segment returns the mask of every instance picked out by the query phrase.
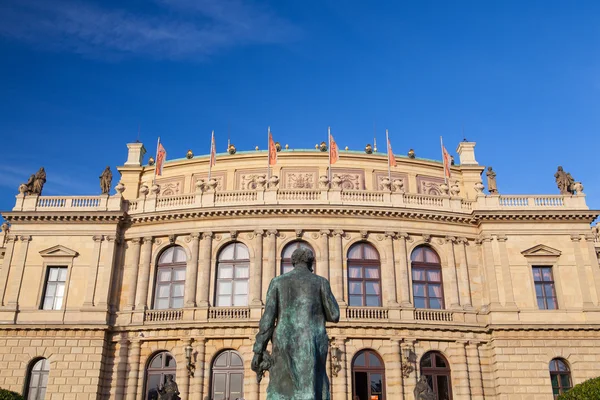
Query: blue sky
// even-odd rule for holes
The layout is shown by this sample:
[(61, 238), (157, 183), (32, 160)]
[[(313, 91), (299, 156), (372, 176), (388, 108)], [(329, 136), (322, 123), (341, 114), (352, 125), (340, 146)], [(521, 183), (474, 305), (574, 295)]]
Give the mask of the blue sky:
[(94, 194), (99, 192), (98, 178), (104, 167), (122, 165), (126, 158), (126, 143), (136, 139), (139, 124), (142, 140), (153, 154), (157, 136), (162, 136), (169, 158), (182, 158), (189, 147), (197, 154), (207, 153), (211, 129), (216, 131), (218, 151), (225, 151), (229, 126), (232, 141), (240, 151), (265, 146), (265, 130), (270, 124), (277, 140), (294, 148), (310, 148), (326, 138), (327, 126), (331, 126), (339, 146), (359, 150), (372, 141), (374, 128), (382, 144), (386, 127), (390, 132), (395, 153), (404, 154), (412, 147), (420, 157), (440, 159), (439, 135), (453, 154), (463, 134), (476, 144), (477, 161), (495, 168), (501, 194), (558, 193), (553, 175), (559, 164), (583, 182), (589, 206), (600, 209), (599, 151), (600, 135), (600, 2), (588, 1), (344, 1), (138, 0), (134, 1), (28, 0), (0, 0), (0, 133), (3, 147), (0, 162), (0, 211), (12, 208), (18, 185), (43, 164), (48, 176), (46, 195)]

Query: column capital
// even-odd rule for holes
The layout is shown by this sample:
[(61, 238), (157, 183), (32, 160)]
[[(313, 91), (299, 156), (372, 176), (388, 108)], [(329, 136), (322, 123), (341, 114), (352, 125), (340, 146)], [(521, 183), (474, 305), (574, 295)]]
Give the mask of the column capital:
[(332, 232), (334, 236), (336, 236), (343, 237), (345, 233), (343, 230), (333, 230), (333, 232)]
[(330, 236), (331, 234), (331, 230), (327, 229), (323, 229), (319, 231), (319, 235), (324, 236)]
[(253, 234), (256, 236), (264, 236), (265, 234), (265, 230), (261, 229), (257, 229), (253, 231)]
[(421, 235), (424, 242), (429, 243), (431, 240), (431, 235), (429, 234), (423, 234)]
[(457, 238), (454, 236), (445, 236), (445, 239), (447, 243), (451, 243), (453, 244), (457, 243)]
[(110, 243), (111, 243), (115, 242), (120, 243), (121, 241), (119, 236), (115, 235), (108, 235), (104, 238)]
[(143, 241), (144, 244), (148, 243), (152, 244), (152, 243), (154, 239), (152, 236), (146, 236), (148, 237), (143, 237), (142, 241)]
[(275, 229), (270, 229), (266, 231), (267, 236), (271, 238), (271, 237), (273, 238), (278, 235), (278, 231)]
[(102, 235), (94, 235), (92, 238), (94, 242), (100, 242), (104, 240), (104, 236)]
[(506, 242), (507, 238), (507, 236), (503, 234), (499, 234), (501, 235), (496, 235), (496, 240), (499, 242)]
[(132, 238), (130, 241), (135, 245), (140, 245), (141, 242), (141, 238), (139, 238), (135, 237), (137, 238)]
[(194, 241), (199, 241), (201, 239), (202, 235), (200, 232), (194, 232), (190, 234), (191, 239)]
[(585, 236), (585, 240), (588, 242), (594, 242), (595, 240), (595, 235), (593, 234), (586, 234)]
[(391, 240), (392, 240), (397, 237), (397, 233), (392, 231), (386, 231), (384, 234), (385, 237)]
[(203, 231), (202, 234), (202, 239), (212, 239), (214, 237), (214, 233), (211, 231)]
[(572, 234), (570, 237), (571, 240), (575, 242), (575, 241), (579, 241), (581, 240), (581, 236), (577, 234)]
[(236, 239), (238, 235), (238, 231), (236, 230), (232, 230), (228, 233), (230, 233), (230, 237), (233, 239)]
[(401, 232), (397, 233), (397, 239), (404, 240), (402, 241), (407, 241), (410, 237), (407, 232)]
[(468, 239), (465, 237), (458, 237), (457, 240), (457, 242), (463, 244), (467, 245), (468, 243)]
[(18, 237), (15, 235), (7, 235), (6, 237), (6, 241), (9, 242), (14, 242), (18, 240)]
[(484, 243), (488, 242), (488, 243), (492, 241), (493, 239), (491, 235), (486, 235), (481, 237), (480, 236), (479, 240)]
[(20, 235), (20, 240), (23, 242), (30, 242), (32, 240), (32, 236), (28, 235)]

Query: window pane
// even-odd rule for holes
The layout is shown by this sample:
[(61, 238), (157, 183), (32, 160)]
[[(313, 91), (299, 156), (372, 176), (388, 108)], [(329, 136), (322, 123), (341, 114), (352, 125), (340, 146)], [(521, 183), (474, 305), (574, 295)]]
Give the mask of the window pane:
[(360, 244), (359, 244), (352, 246), (348, 252), (348, 259), (362, 259), (361, 251), (361, 247)]
[(174, 358), (168, 353), (167, 352), (165, 359), (165, 368), (172, 368), (176, 367), (176, 363)]
[(439, 355), (440, 354), (435, 354), (435, 359), (436, 367), (441, 368), (447, 368), (446, 362), (445, 362), (444, 358)]
[(55, 297), (54, 310), (61, 310), (62, 308), (63, 301), (63, 297)]
[(162, 282), (167, 282), (171, 280), (171, 269), (169, 268), (163, 268), (159, 269), (159, 281)]
[(230, 281), (225, 280), (223, 281), (219, 281), (217, 287), (217, 291), (218, 295), (228, 295), (232, 293), (231, 291), (232, 287), (232, 282)]
[(419, 297), (415, 297), (414, 302), (415, 304), (415, 308), (427, 308), (425, 298)]
[(450, 399), (449, 387), (448, 382), (448, 377), (444, 375), (438, 375), (437, 378), (438, 399)]
[(50, 268), (49, 275), (49, 281), (56, 281), (58, 277), (59, 269), (57, 268)]
[(371, 260), (377, 260), (379, 259), (378, 254), (375, 248), (369, 245), (364, 244), (364, 259)]
[(380, 286), (378, 282), (371, 282), (367, 281), (366, 283), (365, 281), (366, 289), (366, 294), (373, 295), (379, 295), (380, 293)]
[(216, 305), (219, 307), (226, 307), (231, 306), (231, 297), (230, 295), (227, 295), (223, 296), (218, 296)]
[(158, 298), (168, 298), (169, 296), (169, 290), (170, 286), (167, 282), (167, 284), (160, 284), (158, 287), (157, 294)]
[(361, 306), (363, 305), (362, 300), (362, 296), (350, 295), (349, 298), (349, 305), (352, 306)]
[(43, 307), (41, 307), (45, 310), (51, 310), (53, 306), (54, 302), (54, 298), (52, 297), (45, 297), (44, 300)]
[(568, 367), (567, 367), (566, 363), (561, 360), (556, 360), (558, 366), (558, 370), (561, 371), (568, 371)]
[(218, 268), (218, 278), (224, 278), (231, 279), (233, 276), (233, 267), (229, 265), (220, 265)]
[(243, 374), (239, 373), (234, 373), (230, 374), (230, 380), (229, 384), (230, 384), (229, 397), (231, 400), (241, 398), (242, 396), (242, 390)]
[(554, 285), (552, 284), (547, 284), (544, 284), (545, 293), (546, 297), (554, 297)]
[(351, 279), (358, 278), (362, 278), (362, 267), (349, 267), (349, 278), (353, 278)]
[(225, 367), (228, 365), (227, 360), (230, 353), (226, 351), (225, 351), (218, 356), (214, 363), (214, 366), (221, 367)]
[(240, 295), (235, 295), (234, 298), (234, 306), (246, 306), (248, 303), (248, 298), (247, 294), (244, 294)]
[(541, 309), (546, 309), (546, 305), (543, 297), (537, 297), (538, 308)]
[(246, 295), (248, 292), (248, 283), (247, 279), (242, 281), (235, 281), (233, 282), (233, 286), (234, 294), (239, 295)]
[(242, 360), (239, 355), (238, 355), (234, 353), (230, 353), (231, 357), (230, 365), (233, 366), (243, 366), (243, 364)]
[(183, 303), (184, 299), (183, 297), (172, 298), (172, 307), (170, 308), (181, 308), (183, 307)]
[(552, 275), (551, 268), (543, 268), (542, 271), (542, 276), (545, 282), (546, 281), (552, 281)]
[(31, 375), (31, 379), (30, 388), (36, 388), (39, 386), (39, 382), (40, 374), (38, 373), (32, 373)]
[(542, 280), (542, 276), (540, 268), (533, 268), (533, 273), (534, 281), (540, 281)]
[(381, 365), (380, 361), (379, 360), (374, 354), (370, 353), (369, 354), (369, 365), (372, 367), (380, 367)]
[(248, 278), (249, 276), (249, 267), (247, 266), (236, 266), (235, 271), (235, 278)]
[(427, 368), (432, 367), (432, 362), (431, 358), (432, 354), (430, 353), (422, 357), (420, 364), (421, 368)]
[(379, 279), (379, 268), (365, 268), (365, 278), (372, 279)]
[(55, 295), (56, 293), (56, 284), (54, 283), (48, 283), (46, 291), (46, 296), (50, 297)]
[(551, 374), (551, 380), (552, 386), (553, 388), (557, 388), (559, 387), (558, 376), (553, 374), (552, 376)]
[(240, 243), (236, 243), (236, 252), (235, 259), (238, 260), (249, 260), (249, 254), (248, 250), (246, 246)]
[(561, 374), (560, 377), (561, 387), (564, 389), (569, 389), (570, 387), (570, 380), (568, 375), (566, 374)]
[(547, 309), (557, 309), (556, 303), (554, 299), (555, 298), (550, 297), (548, 298), (546, 298), (547, 305), (548, 305)]
[(235, 244), (233, 243), (225, 247), (219, 254), (219, 260), (233, 260), (234, 258), (234, 248)]
[(59, 296), (63, 297), (64, 295), (65, 284), (63, 283), (60, 283), (56, 284), (56, 295)]
[(180, 297), (184, 296), (184, 283), (175, 283), (177, 284), (172, 284), (172, 296), (176, 297)]
[(370, 375), (371, 396), (370, 400), (375, 400), (375, 398), (378, 400), (382, 399), (381, 395), (382, 393), (382, 374), (372, 373)]
[(362, 286), (361, 282), (352, 282), (352, 280), (349, 284), (350, 292), (350, 294), (358, 295), (362, 294)]
[(227, 375), (222, 373), (214, 373), (213, 384), (213, 400), (226, 400), (226, 379)]
[(357, 356), (354, 362), (354, 365), (357, 366), (365, 366), (365, 353), (361, 353), (361, 354)]
[(366, 296), (366, 306), (373, 307), (379, 307), (380, 305), (380, 301), (378, 296)]
[(425, 285), (419, 284), (414, 284), (413, 287), (413, 292), (415, 296), (425, 296)]
[(62, 282), (64, 282), (66, 281), (67, 273), (67, 268), (60, 268), (59, 271), (58, 280)]
[(162, 364), (162, 360), (164, 353), (160, 353), (154, 357), (151, 363), (150, 368), (161, 368)]
[(169, 307), (169, 302), (168, 298), (158, 298), (156, 302), (155, 309), (168, 309)]
[(436, 253), (432, 250), (428, 248), (425, 248), (425, 262), (430, 263), (434, 263), (439, 264), (439, 259)]
[(173, 280), (176, 281), (185, 281), (186, 268), (176, 268), (174, 269), (173, 270)]
[(294, 269), (293, 268), (293, 267), (290, 263), (289, 265), (283, 265), (283, 269), (282, 274), (285, 273), (289, 272)]
[(412, 271), (412, 277), (413, 281), (424, 281), (425, 279), (425, 271), (421, 269), (415, 268), (413, 268)]
[(175, 247), (174, 255), (173, 260), (174, 263), (185, 262), (187, 261), (187, 257), (185, 251), (180, 247)]
[(430, 282), (441, 282), (441, 271), (439, 270), (428, 270), (427, 273), (427, 280)]
[(536, 296), (539, 297), (543, 296), (543, 284), (537, 283), (535, 285)]
[(284, 250), (283, 253), (282, 258), (291, 259), (291, 257), (293, 253), (297, 248), (297, 247), (296, 243), (292, 243), (288, 245), (287, 245)]
[(430, 307), (428, 308), (435, 309), (442, 309), (442, 305), (440, 300), (438, 299), (432, 299), (434, 298), (430, 299)]
[(411, 255), (411, 260), (414, 261), (419, 262), (423, 262), (424, 260), (423, 252), (424, 248), (422, 247), (418, 247), (420, 248), (416, 248)]
[(172, 263), (173, 253), (175, 248), (174, 247), (170, 247), (163, 252), (159, 260), (159, 264), (165, 264)]

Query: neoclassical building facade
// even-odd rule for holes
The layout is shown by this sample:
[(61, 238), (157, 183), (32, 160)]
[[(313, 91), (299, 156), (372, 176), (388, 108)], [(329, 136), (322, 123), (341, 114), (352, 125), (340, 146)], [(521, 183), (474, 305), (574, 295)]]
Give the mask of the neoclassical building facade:
[(259, 385), (250, 367), (253, 344), (270, 280), (291, 269), (291, 253), (298, 247), (310, 248), (315, 254), (314, 272), (328, 279), (341, 309), (341, 322), (327, 326), (331, 342), (328, 366), (332, 400), (411, 400), (419, 378), (424, 377), (438, 399), (549, 399), (582, 381), (600, 375), (600, 281), (598, 229), (589, 227), (600, 213), (589, 209), (582, 192), (571, 195), (514, 195), (485, 193), (481, 175), (484, 168), (475, 159), (475, 142), (460, 142), (457, 151), (460, 162), (451, 167), (452, 179), (445, 185), (440, 161), (399, 157), (389, 180), (386, 155), (343, 151), (329, 175), (327, 154), (318, 150), (282, 150), (270, 174), (266, 174), (266, 151), (219, 154), (209, 180), (207, 156), (170, 160), (155, 180), (155, 167), (146, 163), (142, 143), (130, 143), (115, 194), (92, 196), (44, 196), (17, 194), (14, 210), (1, 213), (6, 220), (0, 240), (0, 387), (23, 393), (29, 399), (155, 399), (170, 377), (177, 383), (181, 399), (266, 400), (268, 373)]

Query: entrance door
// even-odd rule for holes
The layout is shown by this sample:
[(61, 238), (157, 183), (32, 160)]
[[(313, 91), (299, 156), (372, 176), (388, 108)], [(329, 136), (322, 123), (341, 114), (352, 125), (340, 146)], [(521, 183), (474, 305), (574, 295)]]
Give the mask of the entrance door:
[(212, 388), (212, 400), (235, 400), (243, 398), (243, 377), (244, 375), (243, 362), (239, 354), (233, 350), (227, 350), (218, 355), (214, 361), (212, 367), (212, 380), (211, 384)]
[(363, 350), (356, 355), (352, 364), (353, 386), (353, 400), (385, 400), (385, 371), (383, 362), (379, 355), (374, 351), (370, 350)]

